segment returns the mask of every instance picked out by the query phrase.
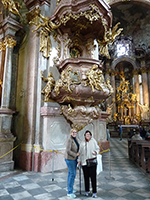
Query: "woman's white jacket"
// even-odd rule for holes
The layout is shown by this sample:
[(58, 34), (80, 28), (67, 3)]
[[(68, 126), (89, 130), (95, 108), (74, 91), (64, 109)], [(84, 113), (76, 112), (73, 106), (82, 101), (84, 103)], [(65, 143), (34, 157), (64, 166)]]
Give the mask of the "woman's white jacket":
[(100, 149), (98, 145), (96, 140), (93, 138), (92, 138), (87, 142), (86, 140), (82, 141), (80, 145), (79, 152), (80, 154), (78, 158), (78, 162), (81, 162), (81, 165), (86, 165), (86, 159), (93, 158), (97, 156), (92, 154), (95, 152), (98, 154)]

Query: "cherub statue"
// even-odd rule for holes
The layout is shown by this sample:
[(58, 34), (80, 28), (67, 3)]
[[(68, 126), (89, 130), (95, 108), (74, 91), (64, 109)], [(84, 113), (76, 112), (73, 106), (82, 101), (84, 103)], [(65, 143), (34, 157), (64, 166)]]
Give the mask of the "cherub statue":
[(1, 0), (1, 1), (3, 4), (5, 8), (6, 9), (7, 9), (11, 12), (15, 14), (20, 16), (21, 18), (21, 16), (18, 10), (21, 8), (21, 7), (18, 2), (14, 2), (13, 0)]
[(32, 21), (31, 20), (30, 24), (33, 24), (37, 26), (33, 31), (34, 32), (40, 29), (41, 28), (42, 28), (40, 32), (40, 52), (43, 52), (43, 56), (47, 58), (48, 57), (50, 56), (51, 48), (51, 44), (50, 35), (52, 31), (58, 28), (61, 24), (60, 22), (58, 25), (57, 25), (52, 22), (47, 16), (45, 17), (40, 14), (40, 18), (42, 19), (42, 23), (41, 20), (39, 24), (38, 24)]
[(45, 102), (49, 101), (50, 96), (53, 89), (55, 85), (55, 81), (52, 75), (52, 71), (51, 73), (50, 71), (47, 78), (44, 77), (42, 71), (41, 72), (41, 76), (42, 80), (43, 80), (48, 83), (46, 85), (44, 88), (41, 93), (45, 95), (45, 101), (44, 99)]

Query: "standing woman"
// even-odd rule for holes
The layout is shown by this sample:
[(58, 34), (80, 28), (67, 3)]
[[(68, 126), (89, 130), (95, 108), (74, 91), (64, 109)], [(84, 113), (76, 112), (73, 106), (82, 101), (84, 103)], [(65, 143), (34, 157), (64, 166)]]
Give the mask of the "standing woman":
[(76, 175), (77, 159), (79, 155), (79, 143), (76, 137), (77, 135), (77, 130), (75, 129), (71, 129), (71, 135), (68, 140), (66, 146), (65, 157), (65, 161), (67, 165), (68, 169), (68, 173), (67, 186), (67, 196), (72, 197), (70, 198), (74, 198), (77, 196), (74, 193), (73, 188), (74, 182)]
[(95, 139), (93, 138), (92, 137), (92, 133), (88, 130), (84, 133), (85, 139), (81, 142), (79, 152), (80, 154), (78, 160), (78, 165), (81, 165), (83, 170), (84, 177), (85, 191), (85, 196), (89, 196), (90, 194), (90, 179), (91, 177), (92, 189), (92, 193), (93, 193), (92, 197), (95, 198), (97, 197), (97, 191), (96, 182), (97, 182), (96, 178), (96, 174), (97, 164), (95, 164), (92, 166), (88, 166), (87, 163), (86, 159), (96, 158), (96, 157), (99, 152), (99, 147)]

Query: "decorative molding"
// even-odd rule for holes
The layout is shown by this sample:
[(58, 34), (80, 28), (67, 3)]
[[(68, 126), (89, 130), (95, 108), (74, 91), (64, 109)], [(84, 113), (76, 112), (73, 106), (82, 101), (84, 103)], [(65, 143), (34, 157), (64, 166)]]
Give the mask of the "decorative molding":
[(45, 4), (50, 7), (51, 3), (51, 0), (24, 0), (24, 2), (26, 5), (28, 9), (28, 10), (32, 10), (33, 8), (37, 6), (41, 6)]

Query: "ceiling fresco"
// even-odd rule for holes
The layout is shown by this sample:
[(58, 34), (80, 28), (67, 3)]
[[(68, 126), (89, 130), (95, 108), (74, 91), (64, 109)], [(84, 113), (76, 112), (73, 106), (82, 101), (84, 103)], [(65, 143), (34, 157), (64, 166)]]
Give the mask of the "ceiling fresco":
[(132, 36), (133, 42), (135, 46), (137, 45), (141, 46), (142, 45), (146, 47), (150, 46), (150, 13), (149, 15), (150, 9), (143, 4), (138, 5), (140, 4), (127, 3), (123, 3), (121, 4), (112, 6), (111, 9), (113, 16), (113, 26), (118, 22), (120, 22), (120, 27), (121, 27), (124, 29), (122, 33), (126, 37)]

